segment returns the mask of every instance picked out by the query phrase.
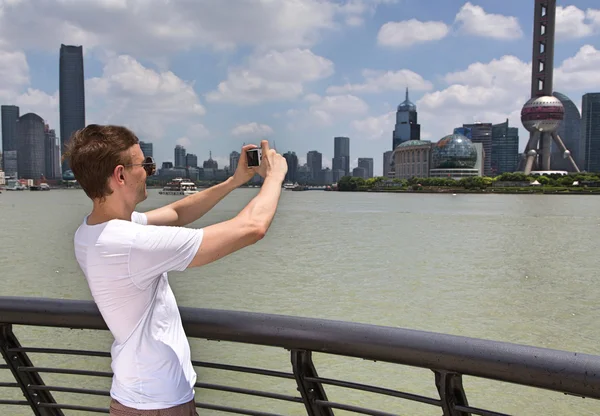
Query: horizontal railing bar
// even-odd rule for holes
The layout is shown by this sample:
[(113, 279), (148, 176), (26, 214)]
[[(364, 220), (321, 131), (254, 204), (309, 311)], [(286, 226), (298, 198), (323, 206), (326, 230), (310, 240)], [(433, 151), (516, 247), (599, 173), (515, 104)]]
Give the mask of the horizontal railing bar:
[(243, 409), (239, 409), (223, 406), (209, 404), (203, 403), (196, 403), (196, 407), (199, 408), (224, 412), (254, 416), (285, 416), (283, 415), (249, 410)]
[(351, 405), (342, 404), (334, 402), (328, 401), (319, 400), (315, 400), (315, 402), (319, 407), (333, 408), (350, 411), (363, 414), (374, 416), (399, 416), (395, 414), (369, 409), (364, 408)]
[(198, 361), (192, 361), (192, 365), (199, 367), (217, 369), (239, 372), (255, 374), (276, 377), (289, 379), (293, 379), (295, 378), (293, 374), (289, 373), (271, 370), (262, 369), (247, 367), (223, 364), (206, 362)]
[(8, 349), (8, 352), (14, 352), (37, 353), (59, 354), (70, 355), (77, 355), (90, 356), (105, 357), (110, 358), (111, 356), (109, 352), (80, 350), (64, 349), (43, 348), (35, 347), (21, 347), (19, 348), (14, 348)]
[[(179, 307), (185, 331), (189, 337), (279, 347), (290, 350), (298, 349), (439, 370), (444, 370), (466, 375), (513, 383), (594, 398), (600, 398), (600, 357), (591, 355), (502, 342), (399, 328), (320, 319), (226, 310), (219, 310)], [(15, 324), (86, 329), (108, 329), (93, 301), (13, 297), (0, 297), (0, 322)]]
[(437, 406), (441, 406), (441, 400), (427, 397), (409, 393), (392, 390), (390, 389), (356, 383), (318, 377), (305, 377), (306, 381), (332, 385), (347, 388), (380, 394), (390, 396)]
[(18, 371), (28, 372), (49, 373), (65, 374), (76, 375), (93, 376), (104, 377), (112, 377), (114, 373), (108, 372), (104, 372), (84, 370), (69, 369), (55, 368), (37, 367), (18, 367)]
[(38, 403), (37, 406), (45, 408), (54, 408), (66, 410), (85, 411), (89, 412), (104, 413), (108, 413), (110, 412), (108, 408), (101, 408), (84, 406), (64, 404), (50, 403)]
[(9, 369), (8, 365), (4, 364), (0, 364), (0, 370), (5, 369)]
[(16, 388), (20, 387), (19, 384), (12, 382), (0, 382), (0, 388)]
[(454, 409), (460, 411), (474, 414), (482, 416), (510, 416), (510, 415), (503, 413), (496, 412), (483, 409), (475, 408), (476, 407), (458, 405), (454, 405)]
[(274, 393), (267, 392), (247, 389), (229, 386), (217, 385), (206, 383), (196, 383), (195, 386), (196, 387), (204, 389), (216, 390), (229, 392), (249, 395), (273, 399), (292, 402), (303, 403), (302, 398)]
[(0, 400), (0, 405), (10, 405), (21, 406), (21, 405), (30, 407), (29, 406), (31, 405), (26, 401), (12, 400)]
[(31, 385), (27, 387), (31, 390), (35, 390), (54, 391), (70, 393), (84, 394), (106, 396), (110, 396), (110, 392), (103, 390), (95, 390), (76, 388), (65, 387), (57, 386), (35, 385)]

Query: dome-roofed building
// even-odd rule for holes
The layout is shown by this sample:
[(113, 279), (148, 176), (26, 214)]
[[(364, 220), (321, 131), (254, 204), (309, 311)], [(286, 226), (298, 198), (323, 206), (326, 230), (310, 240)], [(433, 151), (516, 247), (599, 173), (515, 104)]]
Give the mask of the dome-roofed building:
[(414, 177), (429, 177), (432, 143), (427, 140), (410, 140), (401, 143), (394, 149), (392, 157), (395, 172), (394, 177), (401, 179), (408, 179)]
[(430, 176), (435, 177), (447, 177), (458, 178), (470, 176), (480, 176), (480, 169), (476, 168), (479, 157), (477, 147), (466, 136), (459, 134), (451, 134), (440, 139), (437, 143), (433, 144), (431, 154), (431, 165)]

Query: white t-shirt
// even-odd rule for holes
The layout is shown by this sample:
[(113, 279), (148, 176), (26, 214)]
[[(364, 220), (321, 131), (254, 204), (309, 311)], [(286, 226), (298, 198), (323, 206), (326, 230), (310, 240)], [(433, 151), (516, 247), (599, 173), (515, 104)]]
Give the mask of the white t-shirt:
[(203, 235), (203, 230), (178, 227), (147, 225), (147, 217), (144, 213), (133, 212), (131, 221), (113, 220), (95, 225), (87, 225), (87, 215), (75, 234), (74, 241), (76, 258), (85, 276), (96, 304), (115, 339), (111, 349), (113, 377), (110, 396), (125, 406), (139, 409), (163, 409), (185, 403), (193, 399), (196, 374), (191, 363), (190, 349), (173, 292), (169, 286), (167, 272), (185, 270), (199, 249)]

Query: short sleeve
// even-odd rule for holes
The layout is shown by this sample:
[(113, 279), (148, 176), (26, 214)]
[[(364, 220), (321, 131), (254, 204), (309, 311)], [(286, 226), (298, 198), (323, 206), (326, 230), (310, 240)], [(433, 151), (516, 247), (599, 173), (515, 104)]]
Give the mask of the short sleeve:
[(131, 247), (129, 258), (129, 270), (132, 281), (143, 290), (164, 273), (171, 271), (182, 271), (186, 269), (193, 259), (201, 244), (204, 230), (181, 227), (161, 226), (149, 226), (138, 227), (138, 231)]
[(131, 222), (132, 222), (143, 225), (147, 225), (147, 217), (145, 213), (134, 211), (133, 213), (132, 211)]

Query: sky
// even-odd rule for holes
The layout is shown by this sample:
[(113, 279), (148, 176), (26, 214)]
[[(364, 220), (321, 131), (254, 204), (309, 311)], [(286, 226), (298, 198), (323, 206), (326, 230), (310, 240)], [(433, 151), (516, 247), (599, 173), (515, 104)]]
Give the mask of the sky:
[[(153, 143), (156, 162), (173, 161), (175, 144), (183, 145), (201, 161), (207, 159), (210, 151), (221, 167), (228, 164), (228, 153), (265, 138), (281, 153), (294, 150), (303, 164), (310, 149), (322, 152), (325, 166), (331, 166), (334, 136), (350, 136), (351, 169), (360, 157), (373, 157), (375, 174), (381, 174), (383, 152), (391, 150), (396, 106), (404, 100), (406, 86), (410, 89), (410, 98), (417, 106), (422, 139), (437, 141), (465, 122), (505, 122), (520, 128), (521, 150), (529, 136), (520, 123), (520, 111), (530, 94), (533, 0), (268, 0), (0, 0), (0, 104), (19, 105), (22, 114), (34, 111), (59, 133), (58, 67), (60, 44), (83, 45), (86, 89), (86, 123), (117, 124), (131, 128), (141, 140)], [(558, 0), (554, 89), (569, 96), (580, 109), (583, 93), (600, 91), (600, 5), (597, 0)]]

